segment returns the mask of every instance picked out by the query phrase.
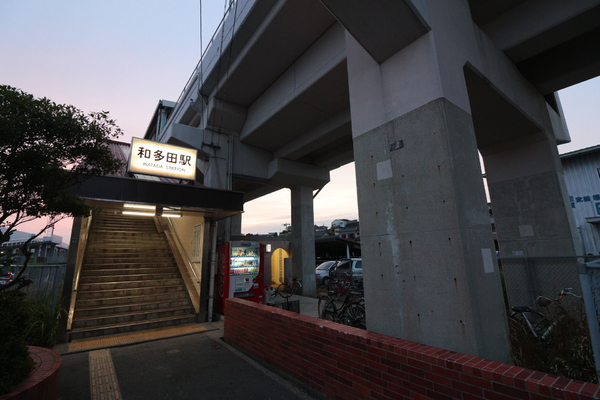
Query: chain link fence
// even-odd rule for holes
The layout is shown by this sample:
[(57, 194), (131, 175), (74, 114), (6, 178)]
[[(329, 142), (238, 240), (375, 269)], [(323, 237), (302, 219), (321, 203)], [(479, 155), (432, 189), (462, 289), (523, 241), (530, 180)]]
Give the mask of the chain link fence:
[[(589, 301), (594, 305), (593, 312), (598, 320), (600, 320), (600, 259), (598, 259), (593, 261), (589, 261), (583, 265), (580, 266), (580, 273), (582, 276), (582, 281), (587, 282), (590, 288), (589, 294), (590, 298)], [(588, 301), (586, 298), (585, 301)]]
[(587, 256), (583, 257), (561, 257), (527, 258), (503, 258), (498, 261), (502, 272), (506, 301), (509, 308), (517, 306), (528, 306), (536, 309), (535, 299), (540, 295), (553, 299), (565, 288), (571, 288), (574, 293), (578, 295), (582, 294), (581, 280), (579, 274), (581, 267), (590, 262), (600, 259), (600, 256)]
[[(565, 288), (571, 288), (573, 293), (582, 297), (585, 307), (585, 311), (596, 367), (596, 375), (600, 381), (600, 308), (600, 256), (584, 256), (580, 257), (524, 258), (500, 258), (499, 263), (502, 273), (506, 304), (509, 311), (512, 307), (526, 306), (543, 312), (535, 301), (538, 296), (543, 296), (553, 299)], [(568, 300), (574, 299), (570, 296)]]
[[(32, 296), (39, 297), (51, 296), (53, 309), (59, 300), (58, 296), (62, 294), (62, 289), (64, 282), (66, 270), (66, 264), (58, 264), (56, 265), (32, 265), (28, 266), (24, 273), (24, 278), (32, 280), (31, 284), (20, 289)], [(15, 277), (19, 271), (19, 267), (15, 267)]]
[(580, 267), (580, 274), (583, 290), (583, 295), (586, 306), (586, 313), (590, 330), (590, 334), (596, 367), (596, 375), (600, 383), (600, 293), (600, 259), (589, 261)]

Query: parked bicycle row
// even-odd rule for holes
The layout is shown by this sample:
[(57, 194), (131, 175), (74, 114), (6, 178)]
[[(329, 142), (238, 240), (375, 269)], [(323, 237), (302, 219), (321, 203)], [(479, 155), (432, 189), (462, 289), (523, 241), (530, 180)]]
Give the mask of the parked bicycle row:
[(319, 293), (318, 310), (318, 314), (320, 318), (327, 320), (344, 324), (362, 329), (366, 329), (366, 315), (362, 279), (354, 279), (350, 276), (338, 276), (332, 278), (328, 281), (327, 290)]

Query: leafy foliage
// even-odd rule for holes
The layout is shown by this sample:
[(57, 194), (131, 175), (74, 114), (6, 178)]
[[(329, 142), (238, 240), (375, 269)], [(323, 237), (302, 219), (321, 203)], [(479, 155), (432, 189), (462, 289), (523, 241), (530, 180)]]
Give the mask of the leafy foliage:
[(0, 379), (0, 395), (10, 392), (14, 386), (26, 378), (33, 369), (34, 365), (33, 361), (29, 358), (28, 345), (25, 339), (25, 335), (28, 329), (29, 322), (31, 319), (30, 308), (24, 305), (26, 301), (26, 295), (19, 291), (6, 291), (0, 293), (0, 335)]
[(94, 112), (87, 115), (73, 106), (57, 104), (46, 98), (36, 98), (18, 89), (0, 84), (0, 227), (6, 228), (6, 232), (0, 236), (0, 243), (7, 241), (16, 227), (21, 224), (43, 216), (49, 217), (49, 226), (66, 216), (85, 216), (90, 210), (81, 198), (68, 192), (68, 189), (75, 187), (87, 178), (116, 172), (121, 163), (113, 157), (108, 146), (108, 141), (119, 136), (121, 132), (107, 112)]
[(16, 285), (23, 286), (28, 283), (20, 279), (31, 256), (28, 250), (29, 243), (55, 223), (68, 216), (86, 216), (92, 208), (86, 204), (83, 199), (69, 191), (87, 179), (116, 172), (122, 163), (113, 156), (108, 145), (109, 141), (122, 133), (113, 120), (109, 118), (108, 112), (96, 112), (85, 114), (73, 106), (57, 104), (46, 98), (38, 98), (10, 86), (0, 85), (0, 227), (5, 228), (0, 234), (0, 244), (6, 242), (19, 225), (43, 217), (49, 217), (46, 226), (24, 243), (21, 250), (25, 257), (25, 263), (18, 276), (12, 282), (0, 287), (1, 291)]
[(65, 316), (66, 311), (59, 306), (63, 301), (58, 300), (54, 306), (53, 301), (52, 294), (41, 295), (36, 296), (28, 295), (24, 305), (28, 310), (30, 317), (26, 325), (28, 330), (25, 335), (25, 339), (28, 345), (48, 348), (52, 349), (56, 345), (60, 319)]

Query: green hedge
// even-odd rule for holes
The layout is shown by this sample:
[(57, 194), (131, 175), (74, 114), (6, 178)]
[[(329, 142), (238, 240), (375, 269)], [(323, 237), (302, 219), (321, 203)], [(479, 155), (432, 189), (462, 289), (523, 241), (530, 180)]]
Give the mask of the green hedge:
[(8, 291), (0, 292), (0, 361), (0, 395), (9, 393), (13, 387), (26, 378), (34, 368), (34, 362), (29, 358), (28, 345), (26, 336), (32, 316), (26, 295), (18, 291)]

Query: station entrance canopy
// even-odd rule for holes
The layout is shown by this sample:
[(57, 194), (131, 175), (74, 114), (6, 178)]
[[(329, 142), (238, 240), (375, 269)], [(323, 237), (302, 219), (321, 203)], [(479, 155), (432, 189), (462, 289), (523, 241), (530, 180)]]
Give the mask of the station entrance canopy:
[[(157, 210), (168, 209), (182, 216), (187, 214), (202, 215), (213, 220), (220, 220), (243, 212), (243, 193), (227, 190), (208, 188), (194, 180), (184, 180), (165, 177), (157, 174), (147, 175), (140, 175), (140, 171), (127, 169), (130, 152), (134, 149), (128, 143), (110, 142), (109, 145), (114, 156), (123, 162), (123, 167), (115, 175), (97, 177), (84, 181), (79, 187), (72, 189), (72, 193), (82, 197), (88, 201), (91, 205), (103, 208), (122, 209), (128, 204), (151, 205)], [(153, 146), (154, 142), (143, 141), (135, 144), (139, 147), (148, 144)], [(181, 154), (187, 154), (190, 149), (181, 148)], [(193, 167), (196, 160), (188, 160)], [(168, 150), (163, 154), (166, 157)]]

